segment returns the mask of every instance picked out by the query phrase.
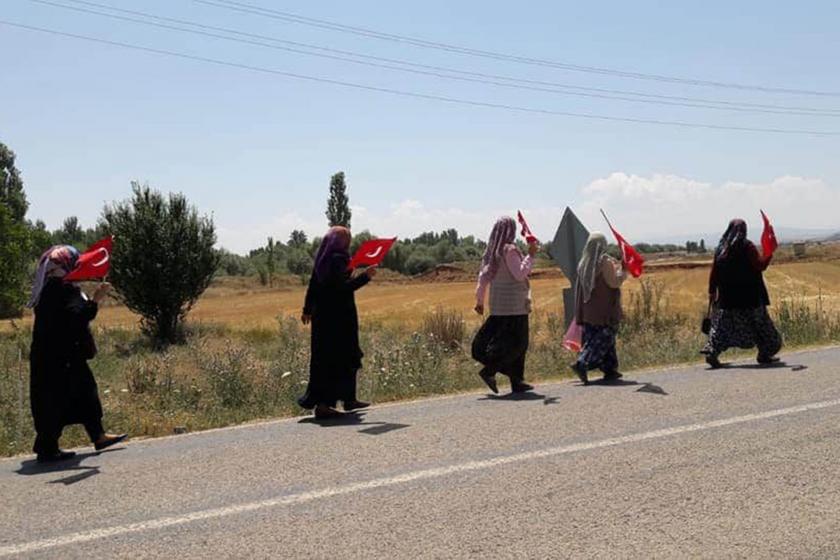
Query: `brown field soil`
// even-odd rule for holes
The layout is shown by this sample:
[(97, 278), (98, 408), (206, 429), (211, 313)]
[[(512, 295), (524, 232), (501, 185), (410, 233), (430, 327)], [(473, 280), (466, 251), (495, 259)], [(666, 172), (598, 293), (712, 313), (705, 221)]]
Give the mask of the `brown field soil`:
[[(357, 301), (362, 319), (390, 326), (399, 325), (411, 327), (418, 325), (427, 312), (439, 306), (461, 310), (472, 324), (480, 320), (472, 312), (475, 283), (456, 271), (446, 270), (440, 274), (416, 279), (398, 280), (385, 275), (358, 293)], [(279, 315), (297, 315), (301, 309), (305, 289), (298, 279), (283, 279), (279, 288), (272, 289), (260, 288), (250, 279), (225, 278), (209, 289), (189, 315), (191, 323), (220, 324), (239, 329), (274, 327)], [(821, 303), (826, 310), (840, 311), (840, 261), (831, 260), (822, 262), (790, 262), (772, 266), (765, 275), (772, 299), (800, 298), (811, 304)], [(676, 266), (652, 266), (642, 278), (663, 284), (669, 309), (698, 315), (705, 306), (709, 265), (692, 264), (688, 267)], [(561, 290), (569, 284), (555, 269), (536, 270), (532, 285), (535, 310), (539, 312), (560, 312), (562, 304)], [(131, 327), (137, 324), (138, 317), (122, 306), (114, 305), (102, 308), (96, 323), (102, 327)], [(631, 278), (625, 285), (625, 304), (640, 290), (640, 281)], [(0, 330), (9, 328), (9, 322), (2, 322)], [(28, 317), (21, 321), (26, 324), (32, 320)]]

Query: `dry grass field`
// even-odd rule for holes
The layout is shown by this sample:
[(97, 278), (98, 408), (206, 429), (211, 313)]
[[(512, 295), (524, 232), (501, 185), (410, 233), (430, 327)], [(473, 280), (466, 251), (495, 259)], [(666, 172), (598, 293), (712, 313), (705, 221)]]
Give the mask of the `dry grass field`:
[[(409, 326), (418, 324), (426, 313), (438, 306), (463, 312), (467, 317), (474, 303), (475, 282), (393, 283), (385, 281), (373, 283), (358, 293), (358, 304), (361, 314), (365, 319), (389, 325), (401, 324)], [(237, 328), (270, 327), (276, 324), (277, 316), (284, 314), (297, 315), (301, 310), (305, 289), (301, 286), (270, 290), (211, 290), (196, 306), (189, 318), (194, 322), (223, 324)], [(773, 299), (797, 297), (813, 303), (821, 295), (826, 309), (840, 310), (840, 261), (780, 264), (767, 270), (766, 280)], [(701, 311), (706, 302), (708, 268), (672, 269), (647, 273), (645, 278), (662, 283), (670, 309), (692, 313)], [(531, 282), (536, 311), (558, 311), (562, 305), (562, 288), (569, 286), (568, 281), (562, 278), (538, 278)], [(137, 318), (124, 307), (114, 306), (103, 310), (97, 322), (102, 326), (128, 326), (136, 323)], [(625, 285), (626, 298), (640, 289), (639, 281), (631, 278)]]
[[(296, 282), (285, 282), (282, 287), (271, 289), (262, 288), (247, 279), (225, 279), (209, 289), (189, 315), (190, 322), (204, 325), (217, 324), (237, 329), (273, 328), (280, 315), (298, 315), (302, 306), (305, 287)], [(475, 284), (471, 281), (406, 282), (386, 279), (376, 281), (358, 293), (358, 304), (363, 320), (394, 326), (414, 327), (421, 322), (426, 313), (438, 307), (462, 311), (469, 323), (477, 323), (479, 318), (470, 312), (473, 305)], [(765, 276), (773, 301), (785, 298), (797, 298), (814, 305), (820, 298), (824, 309), (840, 311), (840, 260), (810, 262), (789, 262), (771, 266)], [(700, 313), (706, 302), (708, 271), (707, 267), (652, 269), (643, 277), (661, 284), (667, 305), (671, 310), (692, 314)], [(564, 278), (550, 275), (532, 280), (532, 291), (536, 312), (560, 312), (562, 304), (561, 290), (569, 284)], [(97, 320), (98, 327), (133, 327), (139, 319), (123, 306), (114, 305), (103, 308)], [(640, 290), (640, 281), (630, 278), (625, 285), (625, 302)], [(25, 318), (22, 324), (27, 325), (31, 319)]]

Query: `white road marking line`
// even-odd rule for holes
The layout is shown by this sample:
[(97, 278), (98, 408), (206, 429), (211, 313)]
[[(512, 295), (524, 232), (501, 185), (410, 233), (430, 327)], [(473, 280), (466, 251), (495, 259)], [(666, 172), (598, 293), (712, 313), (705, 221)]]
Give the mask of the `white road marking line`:
[(180, 515), (62, 535), (56, 537), (0, 547), (0, 557), (26, 554), (64, 546), (80, 544), (124, 535), (158, 530), (205, 520), (227, 517), (275, 507), (295, 505), (359, 492), (497, 467), (517, 463), (662, 438), (682, 434), (713, 429), (840, 406), (840, 399), (835, 399), (757, 413), (633, 434), (590, 442), (550, 448), (406, 473), (400, 475), (317, 490), (308, 491), (244, 504), (211, 509)]

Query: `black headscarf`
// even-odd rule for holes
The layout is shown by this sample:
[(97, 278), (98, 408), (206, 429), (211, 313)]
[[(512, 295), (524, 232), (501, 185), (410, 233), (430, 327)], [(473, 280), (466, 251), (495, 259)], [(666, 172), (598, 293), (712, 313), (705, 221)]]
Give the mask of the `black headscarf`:
[(747, 225), (745, 221), (741, 219), (732, 219), (722, 237), (715, 252), (715, 261), (720, 262), (726, 260), (730, 255), (739, 253), (748, 244), (747, 235)]

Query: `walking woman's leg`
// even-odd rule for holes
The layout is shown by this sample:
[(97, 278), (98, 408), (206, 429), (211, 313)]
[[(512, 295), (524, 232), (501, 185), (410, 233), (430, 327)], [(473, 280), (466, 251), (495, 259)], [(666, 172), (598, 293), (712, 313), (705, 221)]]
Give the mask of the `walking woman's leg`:
[(494, 362), (493, 341), (497, 325), (497, 321), (494, 316), (490, 316), (484, 323), (476, 334), (471, 346), (471, 352), (473, 359), (485, 366), (479, 371), (479, 376), (493, 393), (498, 393), (498, 389), (495, 377), (498, 370), (497, 366)]
[(36, 436), (33, 447), (33, 452), (37, 454), (39, 461), (54, 460), (72, 456), (72, 452), (62, 457), (59, 442), (63, 429), (60, 400), (62, 389), (53, 382), (57, 377), (51, 374), (50, 364), (33, 357), (30, 361), (30, 403)]
[(727, 315), (725, 311), (718, 309), (713, 312), (710, 330), (707, 342), (701, 353), (707, 355), (705, 359), (712, 369), (723, 367), (718, 356), (728, 348), (726, 341), (732, 328), (731, 321), (727, 321)]
[(616, 346), (617, 342), (616, 337), (616, 330), (612, 328), (608, 328), (608, 339), (607, 348), (602, 359), (600, 369), (604, 372), (606, 380), (614, 380), (622, 377), (618, 370), (619, 366), (619, 363)]
[(758, 350), (757, 362), (762, 363), (771, 363), (778, 360), (774, 359), (782, 347), (783, 343), (781, 335), (770, 317), (766, 307), (756, 310), (755, 331), (756, 343)]
[(581, 350), (578, 355), (577, 360), (573, 363), (571, 367), (573, 371), (583, 383), (585, 385), (589, 385), (588, 374), (588, 370), (592, 368), (594, 347), (594, 337), (595, 327), (588, 324), (581, 325), (582, 333)]
[(533, 386), (525, 382), (524, 378), (525, 372), (525, 366), (530, 339), (529, 324), (529, 315), (512, 318), (512, 337), (516, 341), (512, 346), (512, 351), (516, 354), (511, 363), (503, 371), (510, 379), (512, 392), (524, 392), (533, 390)]
[(358, 370), (354, 368), (348, 373), (346, 380), (347, 381), (342, 401), (344, 410), (348, 412), (363, 409), (369, 407), (370, 403), (358, 400), (357, 397), (357, 386)]

